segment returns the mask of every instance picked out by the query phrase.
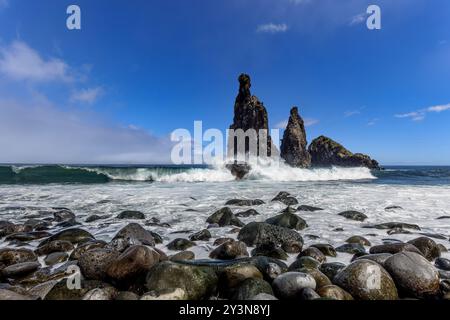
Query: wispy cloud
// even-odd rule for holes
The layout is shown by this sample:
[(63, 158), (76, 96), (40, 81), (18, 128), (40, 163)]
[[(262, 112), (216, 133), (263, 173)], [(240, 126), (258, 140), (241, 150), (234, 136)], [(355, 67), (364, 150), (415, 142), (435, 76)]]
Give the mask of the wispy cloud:
[(349, 22), (349, 25), (352, 26), (361, 24), (365, 22), (367, 18), (367, 14), (365, 13), (360, 13), (360, 14), (353, 16)]
[(101, 87), (96, 87), (94, 88), (89, 88), (80, 90), (75, 92), (71, 94), (70, 100), (73, 102), (79, 102), (83, 103), (92, 104), (104, 93), (104, 89)]
[(257, 32), (260, 33), (273, 33), (271, 34), (279, 33), (287, 32), (288, 28), (287, 24), (281, 23), (283, 24), (280, 24), (268, 23), (268, 24), (259, 25), (257, 28)]
[(5, 8), (9, 6), (9, 1), (7, 0), (0, 0), (0, 9), (1, 9)]
[(351, 111), (347, 111), (344, 113), (344, 117), (352, 117), (352, 116), (361, 114), (361, 111), (359, 110), (353, 110)]
[(100, 114), (90, 112), (86, 113), (77, 111), (63, 111), (44, 99), (20, 100), (5, 100), (0, 98), (0, 149), (8, 152), (0, 152), (0, 163), (118, 163), (169, 163), (172, 144), (168, 137), (157, 137), (137, 127), (123, 126), (105, 122)]
[(54, 58), (45, 59), (36, 51), (30, 47), (25, 42), (19, 41), (14, 41), (8, 46), (0, 47), (0, 73), (14, 80), (24, 80), (40, 82), (53, 81), (67, 81), (71, 80), (71, 76), (69, 76), (69, 66), (62, 60)]
[(396, 114), (395, 117), (398, 118), (405, 118), (410, 119), (413, 121), (420, 121), (425, 119), (427, 114), (430, 113), (439, 113), (441, 112), (450, 110), (450, 102), (449, 104), (432, 106), (426, 108), (411, 112), (400, 114)]
[(373, 126), (380, 120), (377, 118), (373, 118), (375, 119), (371, 119), (367, 124), (369, 126)]
[[(305, 117), (304, 122), (305, 127), (310, 127), (319, 123), (319, 120), (312, 118), (306, 118)], [(283, 129), (283, 130), (287, 127), (288, 123), (289, 120), (287, 119), (277, 123), (275, 126), (276, 129)]]
[(309, 118), (305, 118), (304, 121), (306, 127), (310, 127), (315, 125), (319, 123), (319, 120), (317, 119)]
[(288, 119), (281, 121), (276, 124), (275, 127), (277, 129), (283, 129), (283, 130), (287, 127), (288, 123)]
[(313, 0), (289, 0), (289, 2), (294, 4), (297, 5), (306, 4), (311, 2)]

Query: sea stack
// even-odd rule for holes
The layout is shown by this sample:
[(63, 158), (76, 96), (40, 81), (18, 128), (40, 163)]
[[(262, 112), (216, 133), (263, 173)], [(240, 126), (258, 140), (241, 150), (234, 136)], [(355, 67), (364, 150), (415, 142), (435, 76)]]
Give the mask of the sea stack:
[[(235, 102), (234, 111), (234, 118), (233, 123), (229, 128), (233, 130), (241, 129), (245, 132), (250, 129), (254, 129), (258, 135), (260, 129), (266, 130), (267, 134), (267, 156), (269, 157), (275, 154), (276, 150), (272, 143), (272, 140), (269, 134), (268, 116), (267, 111), (263, 104), (256, 96), (252, 96), (250, 91), (251, 85), (251, 80), (249, 75), (245, 74), (241, 74), (238, 79), (239, 83), (239, 92)], [(235, 142), (234, 146), (234, 150), (229, 150), (229, 157), (237, 154), (237, 146)], [(260, 137), (258, 136), (257, 146), (258, 144), (258, 157), (260, 154), (259, 149)], [(249, 152), (249, 147), (246, 143), (245, 148), (245, 153)], [(229, 145), (230, 147), (230, 140)]]
[(311, 165), (311, 156), (307, 149), (307, 144), (306, 133), (303, 119), (299, 115), (297, 107), (293, 107), (290, 113), (290, 117), (282, 140), (281, 147), (281, 156), (286, 162), (288, 164), (294, 167), (306, 168)]
[(319, 167), (339, 166), (344, 167), (366, 167), (370, 169), (380, 169), (379, 163), (375, 160), (371, 159), (368, 155), (357, 153), (354, 154), (335, 141), (325, 136), (321, 136), (313, 140), (308, 149), (311, 156), (311, 160), (312, 166)]

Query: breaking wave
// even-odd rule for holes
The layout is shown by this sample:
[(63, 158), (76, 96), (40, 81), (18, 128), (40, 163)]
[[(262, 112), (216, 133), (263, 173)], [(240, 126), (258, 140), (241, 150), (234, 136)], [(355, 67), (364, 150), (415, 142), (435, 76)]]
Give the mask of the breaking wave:
[[(134, 182), (160, 182), (164, 183), (187, 182), (225, 182), (236, 180), (222, 163), (212, 167), (188, 167), (166, 166), (128, 167), (102, 167), (60, 166), (0, 166), (0, 184), (38, 184), (61, 183), (106, 183), (115, 181)], [(254, 167), (246, 179), (250, 180), (273, 181), (327, 181), (350, 180), (364, 180), (377, 179), (368, 168), (324, 168), (304, 169), (294, 168), (281, 164), (277, 165), (261, 164)]]

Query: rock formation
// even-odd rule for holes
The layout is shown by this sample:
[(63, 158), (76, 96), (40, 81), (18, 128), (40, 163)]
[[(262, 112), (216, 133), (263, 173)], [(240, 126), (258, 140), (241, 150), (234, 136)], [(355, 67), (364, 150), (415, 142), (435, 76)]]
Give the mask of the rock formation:
[[(251, 85), (251, 80), (249, 76), (245, 74), (241, 74), (238, 79), (240, 86), (238, 95), (235, 102), (234, 113), (234, 119), (233, 123), (229, 128), (233, 130), (242, 129), (244, 132), (250, 129), (255, 129), (257, 134), (262, 129), (267, 130), (267, 156), (273, 156), (276, 148), (272, 145), (272, 141), (269, 132), (268, 118), (267, 111), (263, 104), (256, 96), (252, 96), (250, 91)], [(232, 156), (237, 154), (237, 142), (234, 145), (234, 150), (229, 150), (230, 154), (227, 156)], [(257, 144), (258, 146), (258, 150), (257, 154), (260, 155), (259, 151), (260, 137), (258, 136)], [(245, 153), (249, 152), (249, 147), (247, 143), (245, 146)], [(228, 141), (230, 147), (230, 140), (229, 142)]]
[(283, 137), (280, 150), (281, 152), (281, 156), (286, 162), (288, 164), (295, 167), (299, 167), (306, 168), (311, 165), (311, 156), (307, 149), (307, 144), (305, 128), (303, 119), (299, 116), (297, 107), (293, 107), (291, 110), (289, 121)]
[(381, 169), (377, 161), (372, 159), (366, 155), (358, 153), (354, 154), (335, 141), (325, 136), (320, 136), (311, 143), (308, 150), (311, 156), (311, 160), (312, 166), (321, 167), (333, 166), (352, 167), (366, 167), (372, 169)]

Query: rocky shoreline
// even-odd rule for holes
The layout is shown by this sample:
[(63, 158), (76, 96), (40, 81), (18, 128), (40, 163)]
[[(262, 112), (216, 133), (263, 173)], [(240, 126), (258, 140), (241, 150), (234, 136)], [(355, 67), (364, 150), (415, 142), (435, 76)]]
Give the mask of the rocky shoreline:
[[(302, 205), (288, 192), (279, 192), (271, 201), (287, 207), (264, 221), (257, 220), (258, 208), (264, 201), (257, 199), (232, 199), (225, 201), (223, 208), (209, 214), (205, 222), (205, 227), (169, 240), (152, 230), (156, 227), (163, 228), (167, 225), (138, 211), (123, 211), (115, 218), (124, 225), (109, 241), (96, 239), (89, 231), (88, 223), (105, 217), (92, 215), (81, 222), (69, 208), (53, 208), (17, 223), (0, 220), (0, 300), (250, 300), (312, 300), (321, 299), (344, 300), (450, 299), (450, 260), (441, 257), (448, 248), (434, 240), (440, 235), (422, 233), (419, 225), (391, 222), (365, 225), (366, 215), (358, 211), (345, 211), (338, 214), (342, 219), (361, 224), (363, 232), (349, 237), (343, 245), (333, 246), (317, 237), (311, 242), (312, 235), (305, 232), (309, 222), (302, 218), (306, 213), (320, 214), (324, 208)], [(406, 243), (392, 238), (384, 239), (382, 244), (373, 245), (368, 239), (371, 230), (384, 230), (388, 235), (418, 233), (417, 237)], [(199, 243), (209, 243), (209, 259), (198, 259), (192, 248)], [(72, 270), (81, 270), (81, 289), (69, 288), (67, 279), (73, 277)], [(226, 229), (230, 237), (213, 237), (213, 230)], [(350, 254), (354, 257), (347, 263), (337, 262), (334, 258)], [(440, 236), (439, 240), (448, 242), (448, 238)], [(395, 210), (399, 208), (389, 207), (385, 210)]]

